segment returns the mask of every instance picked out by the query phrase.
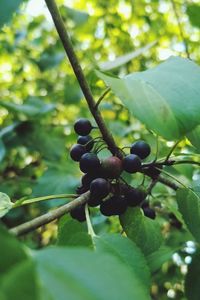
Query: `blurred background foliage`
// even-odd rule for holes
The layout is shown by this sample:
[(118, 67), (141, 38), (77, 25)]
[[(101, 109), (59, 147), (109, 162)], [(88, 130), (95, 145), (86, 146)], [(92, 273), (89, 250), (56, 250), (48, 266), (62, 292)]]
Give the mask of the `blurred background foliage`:
[[(77, 141), (73, 129), (73, 122), (80, 117), (87, 117), (93, 121), (81, 91), (64, 52), (44, 2), (39, 0), (16, 1), (17, 11), (0, 30), (0, 171), (0, 191), (8, 194), (13, 201), (23, 197), (28, 197), (62, 193), (74, 193), (76, 188), (80, 183), (81, 174), (76, 163), (72, 162), (69, 157), (69, 148)], [(63, 18), (70, 32), (74, 47), (96, 99), (105, 91), (106, 87), (95, 75), (95, 69), (104, 68), (116, 75), (122, 76), (132, 72), (145, 70), (154, 66), (173, 55), (187, 56), (185, 51), (188, 49), (190, 56), (196, 63), (200, 64), (200, 8), (198, 1), (168, 0), (88, 0), (58, 1)], [(155, 157), (157, 140), (155, 135), (150, 132), (137, 120), (132, 117), (127, 110), (113, 94), (109, 93), (100, 105), (101, 111), (119, 146), (125, 146), (140, 138), (147, 140), (152, 145), (152, 158)], [(158, 218), (167, 246), (176, 249), (177, 245), (191, 239), (188, 233), (178, 222), (179, 217), (174, 199), (174, 192), (159, 184), (154, 190), (151, 201), (161, 212)], [(193, 244), (186, 245), (177, 254), (177, 258), (163, 265), (162, 276), (155, 274), (152, 292), (156, 299), (184, 299), (182, 283), (190, 253), (194, 251)], [(11, 227), (30, 219), (65, 201), (55, 200), (13, 210), (2, 220)], [(53, 223), (26, 237), (25, 242), (36, 249), (54, 241), (56, 224)], [(166, 170), (187, 184), (200, 179), (199, 168), (185, 165), (165, 168)], [(107, 220), (94, 209), (92, 213), (96, 232), (120, 232), (119, 222), (114, 217)], [(110, 62), (128, 53), (134, 57), (135, 51), (146, 46), (139, 55), (123, 64), (115, 65), (109, 70)], [(158, 138), (159, 157), (166, 155), (173, 143)], [(194, 153), (194, 149), (187, 140), (180, 142), (177, 152)], [(143, 180), (139, 175), (138, 178), (126, 178), (135, 184)], [(169, 218), (169, 210), (173, 211), (177, 218)], [(93, 134), (94, 138), (99, 135), (98, 129)], [(103, 151), (101, 156), (107, 156), (109, 152)]]

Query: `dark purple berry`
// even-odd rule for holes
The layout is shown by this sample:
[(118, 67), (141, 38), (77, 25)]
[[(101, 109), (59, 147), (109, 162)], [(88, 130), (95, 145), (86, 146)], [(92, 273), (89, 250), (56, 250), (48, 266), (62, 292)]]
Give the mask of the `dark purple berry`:
[(85, 186), (90, 187), (91, 182), (95, 179), (99, 177), (97, 173), (96, 174), (90, 173), (86, 173), (88, 174), (84, 174), (81, 179), (82, 185)]
[(86, 153), (85, 147), (81, 145), (77, 144), (73, 145), (70, 151), (70, 155), (73, 160), (76, 161), (80, 161), (80, 160), (82, 156), (82, 155)]
[(132, 145), (130, 149), (130, 153), (133, 154), (137, 155), (142, 159), (144, 159), (149, 156), (150, 152), (151, 152), (151, 148), (150, 148), (149, 144), (148, 144), (144, 141), (140, 140), (142, 141), (138, 141), (133, 144)]
[(90, 196), (90, 197), (88, 201), (88, 205), (92, 207), (94, 207), (98, 206), (102, 203), (102, 199), (98, 198), (99, 197), (95, 197), (91, 195)]
[(106, 216), (119, 215), (124, 214), (127, 208), (127, 203), (125, 199), (123, 197), (119, 196), (114, 196), (101, 203), (100, 208), (101, 213)]
[(106, 179), (102, 178), (97, 178), (92, 181), (90, 185), (90, 189), (91, 197), (94, 198), (102, 199), (106, 197), (109, 194), (110, 190), (110, 184)]
[(86, 136), (87, 135), (91, 132), (92, 128), (92, 126), (89, 120), (84, 118), (81, 118), (76, 121), (74, 125), (74, 129), (76, 133), (82, 136)]
[(103, 215), (107, 216), (111, 216), (114, 215), (114, 210), (115, 210), (113, 206), (114, 206), (113, 199), (113, 198), (114, 197), (110, 198), (107, 200), (101, 203), (100, 207), (100, 211)]
[(128, 205), (132, 207), (140, 205), (144, 200), (146, 196), (146, 193), (141, 190), (132, 188), (128, 190), (125, 194), (125, 198), (128, 204)]
[(70, 214), (72, 218), (78, 220), (80, 222), (84, 222), (86, 220), (85, 211), (85, 207), (86, 206), (83, 205), (79, 206), (70, 211)]
[(87, 153), (83, 154), (80, 160), (80, 170), (85, 173), (96, 172), (100, 169), (101, 163), (100, 165), (100, 161), (96, 154), (92, 153)]
[(87, 152), (91, 151), (94, 145), (94, 142), (91, 136), (87, 135), (85, 136), (79, 136), (78, 141), (77, 139), (77, 143), (82, 145), (86, 147), (85, 148)]
[(112, 156), (107, 158), (102, 161), (102, 170), (107, 178), (113, 179), (114, 178), (118, 178), (122, 172), (122, 162), (119, 158), (115, 156)]
[(141, 207), (142, 209), (147, 208), (149, 208), (149, 201), (148, 200), (144, 200), (141, 205)]
[(149, 207), (145, 207), (144, 209), (143, 207), (143, 212), (145, 216), (149, 218), (154, 219), (156, 218), (156, 214), (154, 210), (153, 209)]
[(141, 161), (139, 157), (138, 156), (134, 154), (129, 154), (131, 155), (128, 155), (124, 158), (122, 162), (123, 164), (123, 168), (126, 172), (131, 173), (135, 173), (141, 169)]

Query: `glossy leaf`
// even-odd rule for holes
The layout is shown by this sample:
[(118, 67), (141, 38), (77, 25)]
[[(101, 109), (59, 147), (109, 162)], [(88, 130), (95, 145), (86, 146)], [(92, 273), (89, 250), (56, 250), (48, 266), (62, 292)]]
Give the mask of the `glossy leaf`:
[(20, 263), (28, 258), (28, 255), (26, 249), (15, 237), (8, 233), (8, 231), (2, 226), (0, 226), (0, 239), (1, 243), (0, 252), (0, 274), (4, 274), (14, 267), (16, 264)]
[(186, 274), (185, 289), (186, 295), (188, 300), (199, 300), (200, 290), (200, 276), (199, 278), (200, 270), (200, 252), (198, 251), (194, 256), (192, 260), (192, 262), (189, 266), (187, 276)]
[(184, 189), (179, 189), (177, 192), (177, 197), (178, 207), (189, 230), (192, 234), (196, 240), (196, 241), (200, 243), (200, 199), (198, 195), (193, 191), (192, 190), (183, 188)]
[(57, 245), (62, 246), (67, 246), (88, 247), (93, 248), (93, 245), (91, 237), (87, 232), (87, 227), (85, 223), (81, 223), (76, 220), (72, 219), (69, 215), (61, 218), (59, 222), (58, 228)]
[(35, 264), (30, 260), (28, 260), (16, 265), (16, 266), (11, 269), (3, 278), (0, 284), (0, 287), (2, 291), (5, 295), (7, 300), (8, 299), (21, 299), (34, 300), (38, 299), (39, 290), (39, 286), (37, 278), (35, 272)]
[(187, 137), (195, 148), (199, 151), (197, 152), (200, 153), (200, 126), (197, 126), (196, 128), (187, 134)]
[(38, 275), (42, 286), (46, 293), (46, 299), (57, 300), (65, 300), (67, 298), (71, 300), (101, 300), (108, 299), (112, 300), (127, 299), (132, 299), (151, 300), (137, 276), (133, 274), (129, 268), (116, 258), (103, 252), (97, 253), (84, 249), (76, 249), (58, 248), (54, 247), (54, 248), (43, 250), (37, 253), (35, 257), (37, 264)]
[(65, 19), (65, 16), (67, 16), (67, 18), (71, 19), (75, 24), (77, 26), (83, 25), (88, 19), (89, 18), (89, 14), (86, 12), (71, 8), (69, 6), (63, 5), (61, 8), (61, 12)]
[(200, 5), (196, 4), (188, 4), (187, 7), (187, 13), (189, 17), (189, 19), (192, 25), (196, 27), (200, 28)]
[(127, 265), (136, 276), (140, 279), (142, 284), (144, 284), (144, 289), (148, 290), (150, 287), (150, 273), (144, 256), (140, 249), (136, 245), (135, 243), (128, 238), (121, 236), (117, 234), (103, 234), (105, 235), (95, 237), (94, 239), (95, 247), (96, 251), (103, 251), (108, 253), (114, 256)]
[(97, 71), (98, 76), (105, 81), (107, 85), (111, 87), (113, 91), (121, 100), (134, 116), (142, 122), (150, 129), (154, 131), (158, 134), (169, 140), (179, 139), (180, 138), (190, 131), (200, 123), (199, 114), (200, 116), (200, 104), (199, 100), (200, 94), (199, 82), (200, 78), (200, 67), (190, 60), (177, 57), (171, 57), (171, 58), (154, 68), (143, 72), (138, 72), (130, 74), (121, 79), (112, 77)]
[(0, 218), (4, 216), (4, 215), (8, 213), (8, 212), (13, 206), (13, 204), (10, 199), (8, 195), (4, 193), (0, 192)]
[(1, 0), (0, 3), (0, 27), (1, 27), (6, 23), (12, 18), (13, 13), (15, 13), (19, 6), (23, 1), (24, 0), (14, 0), (16, 1), (10, 0)]
[(154, 46), (155, 46), (156, 42), (151, 42), (153, 43), (148, 44), (144, 47), (131, 52), (118, 57), (114, 60), (113, 61), (109, 61), (103, 62), (99, 64), (99, 68), (103, 71), (108, 71), (119, 67), (127, 63), (133, 59), (144, 53), (148, 50)]
[(40, 99), (36, 97), (29, 97), (24, 103), (20, 105), (12, 102), (6, 102), (1, 100), (0, 103), (0, 105), (6, 108), (10, 111), (15, 112), (22, 113), (30, 117), (37, 117), (40, 115), (46, 114), (47, 113), (51, 111), (55, 108), (55, 105), (51, 103), (46, 103), (44, 102)]
[(4, 144), (1, 138), (0, 139), (0, 161), (2, 161), (5, 156), (6, 152), (6, 149)]
[(170, 260), (175, 251), (176, 250), (166, 246), (161, 246), (158, 250), (152, 253), (146, 257), (147, 262), (151, 272), (153, 273), (159, 270), (165, 262)]
[(53, 165), (47, 169), (47, 171), (38, 179), (37, 183), (34, 187), (33, 191), (33, 195), (36, 197), (39, 196), (43, 196), (51, 194), (72, 193), (74, 193), (79, 181), (74, 175), (73, 169), (72, 167), (70, 168), (71, 174), (65, 171), (68, 170), (70, 165), (70, 163), (65, 164), (64, 162), (62, 165)]
[(160, 228), (156, 220), (152, 220), (144, 216), (142, 212), (139, 208), (134, 208), (136, 209), (129, 208), (126, 212), (126, 213), (121, 216), (120, 219), (121, 224), (128, 237), (136, 243), (136, 244), (142, 251), (145, 255), (148, 255), (153, 252), (157, 250), (161, 245), (163, 241), (161, 233)]
[[(65, 136), (61, 128), (53, 128), (49, 126), (42, 126), (36, 121), (25, 121), (20, 124), (16, 129), (17, 133), (17, 144), (21, 143), (31, 150), (35, 150), (39, 152), (42, 157), (48, 160), (53, 161), (60, 159), (64, 153), (65, 149)], [(51, 134), (48, 133), (51, 132)]]

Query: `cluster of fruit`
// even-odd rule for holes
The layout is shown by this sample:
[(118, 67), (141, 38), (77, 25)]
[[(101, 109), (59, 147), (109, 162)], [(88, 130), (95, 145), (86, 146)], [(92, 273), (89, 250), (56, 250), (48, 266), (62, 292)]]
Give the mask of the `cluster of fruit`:
[[(106, 216), (119, 215), (123, 214), (126, 210), (128, 206), (132, 207), (139, 206), (143, 209), (144, 215), (153, 219), (155, 218), (155, 211), (151, 208), (150, 208), (148, 203), (145, 199), (147, 195), (142, 189), (134, 188), (124, 182), (120, 176), (123, 171), (130, 173), (135, 173), (141, 170), (142, 166), (142, 160), (146, 158), (151, 152), (150, 146), (145, 141), (136, 141), (130, 148), (130, 154), (123, 157), (122, 159), (113, 155), (100, 161), (96, 152), (93, 148), (96, 141), (89, 135), (93, 127), (89, 120), (83, 118), (76, 121), (74, 127), (75, 132), (79, 135), (77, 142), (77, 144), (73, 145), (70, 151), (70, 155), (73, 160), (79, 162), (80, 169), (84, 174), (81, 179), (82, 185), (77, 190), (77, 194), (81, 194), (90, 191), (90, 196), (88, 202), (88, 206), (93, 207), (100, 206), (101, 213)], [(85, 221), (85, 205), (81, 205), (70, 212), (71, 216), (81, 222)]]

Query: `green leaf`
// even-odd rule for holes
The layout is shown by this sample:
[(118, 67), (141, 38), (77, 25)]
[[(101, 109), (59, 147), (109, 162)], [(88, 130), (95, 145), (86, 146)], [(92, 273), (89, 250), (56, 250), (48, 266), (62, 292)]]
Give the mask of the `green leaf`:
[(196, 240), (196, 241), (200, 243), (200, 199), (198, 195), (193, 191), (189, 189), (184, 188), (182, 189), (178, 189), (177, 193), (177, 197), (178, 207), (189, 230), (192, 234)]
[(8, 299), (19, 299), (34, 300), (38, 299), (38, 295), (39, 287), (35, 272), (35, 264), (30, 260), (21, 263), (17, 265), (8, 272), (3, 278), (1, 282), (0, 287), (2, 291), (5, 295), (7, 300)]
[(35, 254), (35, 259), (37, 263), (38, 276), (42, 287), (46, 297), (43, 299), (60, 300), (65, 300), (66, 298), (72, 300), (103, 300), (107, 299), (111, 300), (124, 299), (131, 299), (150, 300), (150, 297), (144, 289), (142, 284), (129, 268), (116, 258), (106, 253), (98, 252), (98, 253), (85, 249), (71, 249), (55, 247), (40, 251)]
[(199, 251), (193, 256), (192, 261), (193, 262), (189, 265), (188, 272), (186, 276), (185, 285), (185, 291), (187, 298), (187, 300), (199, 300), (200, 290), (200, 275), (199, 277), (200, 271), (200, 253)]
[(141, 283), (144, 284), (144, 289), (148, 290), (150, 287), (150, 273), (148, 268), (147, 263), (143, 254), (133, 241), (130, 240), (130, 239), (117, 234), (105, 234), (101, 236), (94, 237), (95, 249), (98, 251), (103, 251), (108, 253), (114, 256), (130, 268), (133, 273), (140, 279)]
[(150, 129), (154, 131), (158, 134), (169, 140), (179, 139), (194, 128), (200, 123), (200, 100), (199, 102), (200, 94), (199, 82), (200, 80), (200, 68), (192, 61), (178, 57), (171, 57), (166, 61), (153, 69), (142, 72), (138, 72), (130, 74), (121, 79), (112, 77), (97, 71), (98, 76), (105, 81), (107, 85), (111, 87), (113, 91), (121, 100), (134, 116), (138, 118), (142, 122)]
[(153, 252), (157, 250), (161, 245), (163, 241), (160, 228), (159, 225), (156, 220), (152, 220), (144, 216), (142, 212), (139, 208), (129, 208), (126, 212), (126, 213), (121, 216), (120, 219), (121, 224), (128, 237), (136, 243), (136, 244), (142, 251), (145, 255), (148, 255)]
[(27, 259), (28, 257), (26, 249), (23, 245), (23, 244), (18, 241), (15, 237), (8, 233), (8, 232), (4, 227), (0, 226), (0, 239), (1, 243), (0, 250), (0, 274), (3, 274), (7, 272), (11, 269), (17, 264)]
[(111, 61), (109, 61), (103, 62), (99, 64), (99, 68), (103, 71), (108, 71), (119, 67), (125, 64), (135, 58), (142, 54), (151, 48), (156, 44), (156, 42), (152, 42), (146, 45), (146, 46), (131, 52), (126, 54), (122, 56), (117, 57), (115, 60)]
[[(38, 180), (37, 184), (34, 186), (33, 191), (33, 196), (37, 197), (42, 196), (65, 193), (74, 193), (75, 189), (76, 188), (79, 181), (75, 176), (73, 169), (69, 162), (67, 163), (63, 163), (60, 165), (58, 164), (54, 166), (53, 165), (47, 169), (44, 173)], [(71, 174), (68, 174), (68, 173), (70, 169)]]
[(44, 102), (40, 99), (36, 97), (29, 97), (24, 103), (20, 105), (15, 103), (10, 102), (0, 101), (0, 105), (6, 108), (10, 111), (17, 113), (22, 113), (30, 117), (37, 117), (41, 115), (43, 115), (51, 111), (55, 108), (55, 105), (51, 103), (46, 103)]
[(37, 63), (41, 71), (46, 71), (44, 70), (50, 69), (56, 67), (61, 63), (65, 56), (63, 52), (59, 53), (43, 53), (40, 58), (38, 62), (37, 60)]
[(81, 223), (73, 219), (69, 216), (68, 215), (63, 217), (59, 220), (58, 228), (57, 245), (62, 246), (77, 246), (88, 247), (93, 248), (93, 245), (91, 237), (87, 232), (87, 227), (85, 223)]
[[(31, 150), (35, 150), (39, 152), (42, 156), (48, 160), (52, 160), (55, 161), (61, 158), (65, 151), (65, 136), (63, 133), (63, 129), (59, 128), (53, 128), (47, 125), (41, 127), (41, 123), (40, 125), (36, 120), (35, 122), (25, 121), (20, 124), (16, 129), (18, 136), (18, 143), (23, 144)], [(48, 133), (51, 132), (51, 134)]]
[(196, 147), (196, 148), (200, 154), (200, 126), (197, 126), (196, 128), (187, 134), (187, 137), (193, 146)]
[(6, 152), (6, 149), (4, 144), (1, 138), (0, 139), (0, 161), (2, 161), (5, 156)]
[(68, 20), (70, 18), (75, 24), (77, 26), (83, 25), (88, 19), (89, 18), (89, 14), (87, 13), (86, 12), (71, 8), (65, 5), (61, 6), (61, 13), (65, 20), (65, 16)]
[(0, 3), (0, 27), (1, 27), (10, 20), (14, 12), (16, 12), (16, 11), (19, 6), (23, 1), (21, 0), (14, 0), (16, 1), (10, 0), (1, 0)]
[(187, 13), (189, 17), (189, 19), (192, 25), (197, 27), (200, 28), (200, 5), (196, 4), (188, 4), (187, 7)]
[(150, 269), (151, 273), (153, 273), (159, 270), (163, 264), (164, 263), (172, 258), (172, 256), (176, 250), (166, 246), (161, 246), (158, 250), (150, 254), (146, 257), (147, 263)]
[(4, 215), (8, 213), (8, 212), (13, 206), (13, 204), (10, 199), (8, 195), (4, 193), (0, 192), (0, 218), (4, 216)]

